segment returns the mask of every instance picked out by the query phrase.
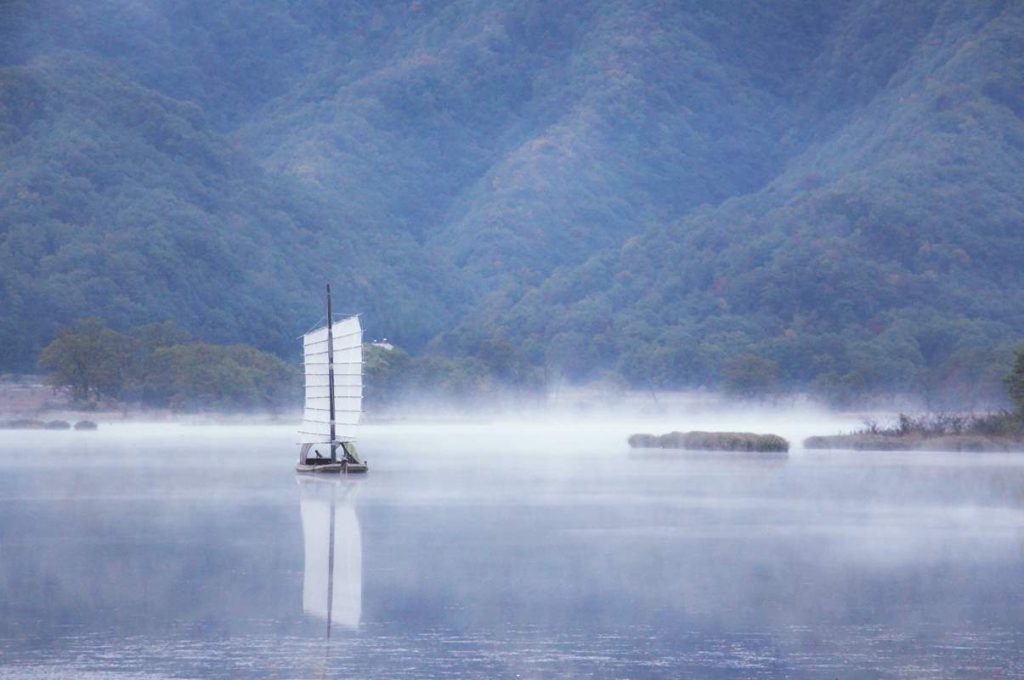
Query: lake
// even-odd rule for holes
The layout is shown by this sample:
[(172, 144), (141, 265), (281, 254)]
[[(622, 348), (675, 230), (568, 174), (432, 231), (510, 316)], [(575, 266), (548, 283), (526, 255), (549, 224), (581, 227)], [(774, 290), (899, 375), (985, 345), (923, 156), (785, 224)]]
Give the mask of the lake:
[(741, 678), (1024, 677), (1024, 455), (996, 454), (804, 452), (797, 444), (788, 457), (759, 459), (722, 454), (638, 455), (624, 444), (628, 433), (703, 426), (778, 432), (796, 441), (810, 433), (830, 433), (849, 423), (827, 414), (751, 419), (728, 414), (692, 422), (640, 423), (609, 419), (432, 425), (398, 424), (365, 427), (360, 446), (372, 469), (362, 480), (299, 481), (292, 468), (297, 451), (293, 427), (112, 424), (93, 432), (0, 432), (0, 678), (311, 677), (420, 678), (453, 677)]

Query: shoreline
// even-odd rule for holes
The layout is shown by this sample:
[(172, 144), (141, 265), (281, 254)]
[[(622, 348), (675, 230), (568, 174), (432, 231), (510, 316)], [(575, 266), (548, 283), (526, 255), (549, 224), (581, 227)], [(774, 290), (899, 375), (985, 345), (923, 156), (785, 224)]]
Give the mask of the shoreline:
[(815, 436), (804, 439), (803, 446), (805, 450), (821, 451), (836, 450), (875, 452), (900, 451), (923, 451), (993, 453), (1024, 453), (1024, 440), (1011, 437), (964, 434), (955, 434), (932, 436), (918, 434), (892, 435), (862, 433), (858, 434)]

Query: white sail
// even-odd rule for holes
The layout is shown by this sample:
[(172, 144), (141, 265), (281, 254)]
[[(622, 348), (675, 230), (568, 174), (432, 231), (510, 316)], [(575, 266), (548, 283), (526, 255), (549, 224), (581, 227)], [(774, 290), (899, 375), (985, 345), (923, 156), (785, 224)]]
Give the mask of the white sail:
[[(354, 316), (334, 323), (331, 328), (333, 339), (333, 355), (335, 426), (335, 441), (354, 441), (361, 412), (362, 398), (362, 331), (358, 317)], [(328, 329), (324, 327), (305, 334), (304, 339), (305, 404), (299, 443), (308, 444), (330, 443), (330, 406)]]
[[(352, 496), (354, 490), (339, 485), (333, 480), (314, 479), (300, 481), (301, 497), (300, 501), (303, 530), (305, 558), (303, 588), (303, 611), (325, 620), (329, 617), (333, 625), (350, 628), (358, 627), (361, 617), (362, 591), (362, 552), (361, 531)], [(334, 531), (331, 536), (332, 511)]]

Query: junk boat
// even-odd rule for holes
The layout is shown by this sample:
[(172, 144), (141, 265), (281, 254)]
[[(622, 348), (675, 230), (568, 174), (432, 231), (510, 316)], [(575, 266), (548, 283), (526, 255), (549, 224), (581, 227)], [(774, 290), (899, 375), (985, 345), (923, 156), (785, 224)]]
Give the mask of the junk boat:
[(327, 285), (327, 324), (303, 335), (304, 354), (305, 400), (302, 424), (300, 428), (300, 451), (296, 471), (306, 473), (365, 473), (368, 469), (367, 463), (359, 457), (355, 445), (355, 435), (361, 413), (362, 397), (362, 331), (358, 314), (338, 321), (333, 320), (330, 285)]

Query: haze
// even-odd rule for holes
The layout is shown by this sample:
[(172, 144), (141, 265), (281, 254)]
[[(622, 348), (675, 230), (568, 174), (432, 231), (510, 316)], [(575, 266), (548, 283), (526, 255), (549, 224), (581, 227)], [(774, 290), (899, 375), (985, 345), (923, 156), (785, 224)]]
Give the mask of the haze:
[[(831, 677), (836, 674), (944, 677), (948, 674), (1012, 677), (1023, 667), (1020, 617), (1024, 462), (1015, 455), (815, 453), (794, 449), (788, 458), (630, 455), (623, 438), (636, 423), (658, 429), (649, 419), (625, 423), (551, 418), (539, 421), (448, 424), (403, 423), (367, 426), (360, 445), (372, 468), (366, 479), (339, 483), (334, 502), (355, 510), (336, 545), (361, 544), (358, 621), (337, 619), (330, 642), (303, 592), (304, 570), (307, 489), (295, 483), (293, 426), (114, 424), (97, 432), (0, 433), (1, 641), (4, 677), (201, 677), (329, 676), (388, 677), (584, 675), (594, 677)], [(845, 421), (819, 412), (741, 415), (735, 412), (671, 420), (685, 427), (739, 426), (794, 433)]]

